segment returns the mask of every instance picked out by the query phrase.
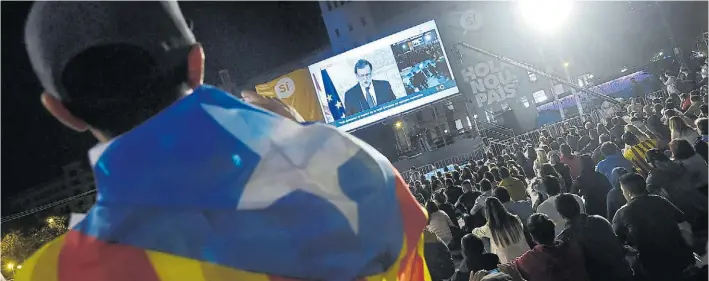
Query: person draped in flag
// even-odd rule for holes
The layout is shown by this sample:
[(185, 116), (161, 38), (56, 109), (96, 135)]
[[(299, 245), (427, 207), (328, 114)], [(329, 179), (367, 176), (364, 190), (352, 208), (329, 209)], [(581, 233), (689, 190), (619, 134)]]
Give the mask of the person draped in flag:
[(176, 2), (35, 2), (28, 19), (24, 36), (31, 63), (45, 90), (40, 99), (46, 110), (65, 126), (80, 132), (90, 132), (100, 143), (88, 152), (97, 185), (97, 201), (82, 222), (44, 246), (24, 263), (15, 280), (28, 281), (81, 281), (136, 280), (145, 281), (200, 280), (431, 280), (423, 256), (422, 232), (428, 219), (391, 163), (371, 146), (333, 127), (320, 124), (305, 124), (294, 109), (275, 99), (266, 99), (252, 92), (244, 92), (244, 102), (215, 87), (203, 84), (204, 54), (182, 15)]
[(632, 132), (628, 131), (623, 134), (622, 139), (628, 148), (623, 153), (624, 158), (631, 162), (637, 171), (644, 176), (647, 176), (651, 169), (651, 166), (646, 162), (645, 155), (649, 150), (658, 148), (658, 144), (657, 140), (651, 139), (646, 139), (642, 141)]

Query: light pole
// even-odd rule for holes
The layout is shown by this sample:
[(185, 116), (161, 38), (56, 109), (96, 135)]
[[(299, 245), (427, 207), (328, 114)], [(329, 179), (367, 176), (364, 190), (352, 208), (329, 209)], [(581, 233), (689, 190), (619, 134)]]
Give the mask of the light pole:
[(478, 135), (478, 137), (483, 137), (480, 135), (480, 131), (479, 129), (477, 119), (478, 121), (478, 115), (476, 114), (473, 115), (473, 120), (476, 131)]
[[(575, 100), (576, 105), (578, 110), (581, 121), (585, 123), (585, 119), (582, 105), (580, 101), (580, 96), (579, 98), (576, 94), (576, 90), (573, 88), (571, 88), (571, 93)], [(566, 76), (569, 83), (573, 83), (572, 77), (569, 70), (570, 63), (566, 62), (563, 63), (563, 64)]]
[[(561, 120), (565, 120), (565, 114), (563, 109), (558, 99), (558, 95), (555, 91), (555, 86), (553, 81), (549, 79), (549, 82), (551, 89), (550, 91), (553, 96), (554, 100), (554, 103), (559, 107), (559, 111)], [(546, 70), (549, 73), (554, 73), (554, 68), (548, 64), (543, 48), (539, 45), (539, 52)]]
[[(406, 130), (402, 121), (401, 120), (394, 122), (394, 125), (397, 130), (400, 129), (403, 131), (404, 137), (404, 144), (408, 147), (410, 148), (411, 146)], [(398, 133), (397, 136), (398, 138)]]
[[(573, 4), (571, 0), (547, 0), (543, 1), (527, 0), (519, 0), (518, 4), (519, 11), (522, 17), (527, 21), (528, 25), (536, 29), (541, 35), (550, 36), (561, 24), (569, 15)], [(551, 92), (554, 97), (554, 101), (559, 107), (560, 116), (562, 120), (565, 118), (563, 109), (559, 103), (557, 95), (554, 91), (553, 81), (549, 79), (551, 86)], [(552, 69), (549, 65), (544, 54), (543, 47), (538, 43), (538, 48), (543, 61), (544, 66), (548, 72)]]

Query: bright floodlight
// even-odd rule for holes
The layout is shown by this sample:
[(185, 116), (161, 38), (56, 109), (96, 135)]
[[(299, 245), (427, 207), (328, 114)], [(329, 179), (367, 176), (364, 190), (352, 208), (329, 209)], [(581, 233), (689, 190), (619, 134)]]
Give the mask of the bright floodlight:
[(403, 124), (401, 121), (398, 121), (394, 124), (396, 128), (401, 128)]
[(548, 34), (553, 32), (560, 24), (566, 20), (572, 8), (572, 0), (519, 0), (519, 6), (520, 12), (529, 25), (543, 33)]

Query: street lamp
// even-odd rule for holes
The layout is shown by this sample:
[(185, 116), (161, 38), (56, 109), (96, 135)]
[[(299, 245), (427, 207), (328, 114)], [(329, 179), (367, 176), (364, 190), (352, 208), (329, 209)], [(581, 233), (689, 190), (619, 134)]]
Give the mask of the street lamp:
[(17, 269), (21, 269), (22, 267), (22, 265), (17, 265)]
[(531, 26), (544, 34), (550, 34), (564, 22), (569, 15), (573, 4), (571, 0), (519, 0), (519, 10), (522, 16), (528, 23)]
[(47, 218), (47, 223), (51, 224), (54, 223), (54, 219), (53, 218), (49, 218), (48, 220)]
[(6, 265), (8, 269), (9, 270), (14, 271), (15, 265), (15, 264), (11, 262)]
[[(566, 21), (572, 9), (573, 0), (519, 0), (518, 4), (519, 12), (526, 21), (528, 25), (537, 30), (540, 34), (549, 36)], [(561, 119), (565, 119), (563, 108), (559, 102), (558, 96), (554, 91), (555, 86), (552, 80), (549, 80), (554, 101), (559, 107), (559, 111)], [(538, 47), (540, 55), (547, 71), (553, 71), (554, 67), (550, 67), (546, 59), (543, 48), (540, 44)], [(569, 83), (572, 83), (568, 71), (569, 62), (563, 62), (564, 69), (566, 72)], [(577, 107), (583, 121), (583, 116), (579, 99), (576, 97)], [(572, 93), (575, 97), (575, 89), (571, 88)]]
[(397, 121), (396, 123), (395, 121), (394, 127), (398, 129), (402, 127), (403, 125), (402, 121)]

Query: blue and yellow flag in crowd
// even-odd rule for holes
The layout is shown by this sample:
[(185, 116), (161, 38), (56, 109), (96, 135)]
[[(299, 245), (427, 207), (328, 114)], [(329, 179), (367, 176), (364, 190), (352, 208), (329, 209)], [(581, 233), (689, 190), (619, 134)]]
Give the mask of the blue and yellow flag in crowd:
[(330, 126), (319, 124), (303, 125), (246, 104), (212, 86), (202, 86), (143, 124), (108, 143), (94, 149), (98, 156), (92, 161), (98, 190), (97, 201), (84, 220), (64, 235), (46, 245), (25, 262), (16, 279), (23, 281), (188, 281), (223, 280), (257, 281), (276, 280), (390, 280), (409, 281), (430, 280), (423, 256), (422, 231), (426, 224), (426, 214), (417, 203), (399, 174), (386, 158), (365, 143)]

